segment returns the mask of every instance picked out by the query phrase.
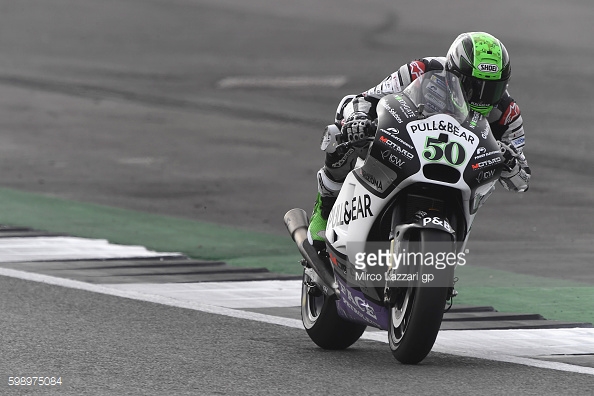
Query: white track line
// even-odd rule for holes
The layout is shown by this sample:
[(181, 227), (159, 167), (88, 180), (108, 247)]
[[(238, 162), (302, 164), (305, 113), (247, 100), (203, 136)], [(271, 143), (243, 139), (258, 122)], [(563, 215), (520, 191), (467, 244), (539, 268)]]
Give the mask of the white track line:
[(164, 283), (156, 284), (144, 283), (122, 284), (110, 284), (106, 286), (111, 288), (167, 297), (199, 302), (210, 305), (236, 309), (283, 307), (299, 307), (301, 297), (301, 280), (291, 280), (287, 281), (277, 280), (262, 280), (257, 281), (210, 282), (194, 283)]
[(56, 260), (106, 259), (175, 256), (183, 256), (179, 253), (167, 253), (150, 251), (142, 246), (116, 245), (102, 239), (92, 239), (72, 237), (12, 237), (0, 238), (0, 262), (22, 262)]
[[(302, 329), (302, 324), (300, 320), (291, 319), (233, 309), (205, 304), (195, 301), (189, 301), (168, 297), (113, 288), (102, 285), (95, 285), (82, 282), (15, 270), (0, 268), (0, 276), (5, 276), (98, 293), (189, 309), (215, 314)], [(594, 375), (594, 368), (578, 366), (569, 364), (545, 361), (518, 356), (512, 356), (501, 353), (495, 353), (491, 350), (481, 351), (470, 348), (468, 341), (470, 336), (473, 342), (478, 344), (482, 347), (493, 340), (485, 340), (481, 343), (482, 331), (477, 332), (469, 331), (463, 332), (441, 331), (433, 350), (436, 352), (495, 361), (583, 374)], [(594, 339), (594, 329), (575, 329), (584, 337), (578, 342), (579, 336), (573, 335), (576, 342), (592, 343)], [(387, 342), (385, 332), (366, 332), (361, 339)], [(552, 330), (533, 331), (531, 335), (546, 334), (548, 338), (556, 339), (561, 342), (560, 338), (562, 334)], [(508, 330), (511, 338), (516, 331)], [(560, 330), (566, 333), (571, 330)], [(507, 351), (504, 347), (501, 351)]]

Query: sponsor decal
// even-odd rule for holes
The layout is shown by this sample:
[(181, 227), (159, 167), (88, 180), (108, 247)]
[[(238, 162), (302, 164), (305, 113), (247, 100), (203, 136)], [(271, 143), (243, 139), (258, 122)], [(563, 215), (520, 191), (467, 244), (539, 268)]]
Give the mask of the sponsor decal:
[(471, 121), (470, 122), (470, 128), (474, 129), (476, 127), (477, 123), (478, 122), (480, 117), (480, 113), (476, 112), (475, 112)]
[(379, 130), (382, 132), (386, 135), (399, 142), (399, 143), (412, 150), (414, 150), (414, 147), (409, 143), (404, 140), (398, 136), (396, 136), (400, 133), (398, 129), (394, 128), (389, 128), (387, 129), (383, 129)]
[(503, 125), (508, 125), (510, 124), (518, 118), (520, 114), (520, 110), (518, 104), (517, 106), (516, 102), (512, 102), (508, 107), (500, 119), (500, 124)]
[(517, 148), (523, 147), (525, 143), (525, 136), (523, 136), (516, 138), (511, 141), (513, 145)]
[(435, 75), (432, 75), (430, 79), (433, 82), (437, 85), (444, 90), (446, 90), (448, 89), (447, 85), (443, 79), (439, 78)]
[(371, 208), (371, 198), (367, 193), (362, 196), (358, 196), (334, 206), (329, 216), (327, 228), (333, 228), (340, 225), (348, 224), (354, 220), (370, 217), (374, 217)]
[(496, 65), (494, 64), (482, 63), (478, 65), (478, 68), (481, 72), (496, 73), (499, 71), (499, 67)]
[(442, 219), (438, 217), (426, 217), (422, 219), (423, 226), (427, 226), (429, 224), (437, 225), (442, 227), (446, 229), (448, 232), (452, 232), (453, 230), (452, 228), (446, 219)]
[(437, 162), (441, 162), (453, 167), (466, 166), (479, 145), (479, 138), (474, 133), (462, 126), (451, 116), (438, 114), (424, 119), (409, 122), (406, 126), (406, 129), (422, 164), (426, 161)]
[(428, 83), (426, 87), (427, 90), (431, 92), (429, 93), (434, 95), (432, 96), (436, 96), (440, 98), (438, 99), (444, 100), (446, 99), (445, 95), (445, 91), (437, 86), (437, 85), (432, 83)]
[(376, 179), (374, 175), (368, 172), (363, 169), (361, 169), (361, 174), (364, 179), (372, 185), (378, 190), (383, 190), (383, 186), (381, 180)]
[(395, 99), (400, 103), (401, 109), (404, 114), (407, 118), (412, 118), (416, 117), (415, 113), (412, 109), (400, 95), (394, 95)]
[(477, 177), (476, 178), (477, 182), (480, 183), (484, 181), (486, 181), (490, 179), (494, 176), (495, 172), (495, 169), (490, 170), (480, 171)]
[(394, 154), (393, 154), (391, 150), (386, 150), (381, 153), (382, 158), (387, 161), (388, 161), (393, 164), (399, 168), (402, 168), (405, 162), (404, 160), (399, 158)]
[(383, 107), (395, 118), (398, 123), (402, 123), (402, 119), (401, 118), (391, 106), (385, 101), (381, 101)]
[(484, 147), (479, 147), (479, 149), (477, 149), (477, 155), (473, 158), (476, 160), (481, 159), (487, 157), (489, 157), (493, 155), (500, 154), (500, 152), (499, 150), (495, 150), (488, 152), (486, 152), (486, 148)]
[(488, 138), (490, 128), (488, 126), (481, 132), (481, 136), (483, 139), (487, 139), (487, 136)]
[(427, 105), (429, 105), (433, 104), (433, 106), (432, 107), (436, 110), (434, 111), (438, 111), (441, 109), (445, 108), (446, 105), (444, 101), (440, 99), (435, 95), (430, 92), (425, 93), (425, 97), (428, 101)]
[(387, 129), (381, 129), (382, 132), (391, 136), (396, 135), (397, 135), (401, 132), (398, 129), (394, 128), (389, 128)]
[(501, 157), (495, 157), (495, 158), (482, 161), (471, 165), (472, 169), (475, 170), (480, 170), (486, 167), (487, 167), (498, 164), (502, 161)]
[(414, 147), (410, 144), (402, 139), (398, 137), (395, 137), (395, 139), (405, 146), (412, 150), (414, 150)]
[[(356, 316), (358, 319), (370, 324), (377, 326), (377, 314), (374, 309), (365, 299), (362, 294), (360, 296), (358, 292), (352, 290), (344, 285), (342, 281), (338, 281), (341, 298), (340, 297), (341, 304), (338, 305), (339, 309), (344, 312), (346, 317)], [(345, 312), (341, 305), (344, 305), (352, 315), (350, 315), (346, 312)]]
[(350, 290), (348, 289), (341, 283), (341, 295), (346, 295), (346, 299), (353, 305), (366, 314), (374, 319), (377, 319), (375, 312), (371, 306), (362, 298), (358, 296), (353, 296)]
[(410, 160), (414, 159), (414, 155), (410, 152), (404, 149), (399, 145), (385, 136), (380, 136), (379, 141), (383, 143), (404, 157)]
[(464, 130), (460, 130), (459, 126), (452, 123), (441, 120), (437, 121), (433, 120), (415, 124), (410, 126), (410, 132), (414, 134), (414, 133), (418, 132), (445, 131), (449, 132), (455, 135), (464, 139), (470, 143), (473, 143), (475, 138), (474, 134), (470, 133), (467, 134)]
[(423, 62), (419, 61), (414, 61), (409, 64), (409, 66), (410, 72), (412, 81), (413, 81), (425, 73), (425, 66)]

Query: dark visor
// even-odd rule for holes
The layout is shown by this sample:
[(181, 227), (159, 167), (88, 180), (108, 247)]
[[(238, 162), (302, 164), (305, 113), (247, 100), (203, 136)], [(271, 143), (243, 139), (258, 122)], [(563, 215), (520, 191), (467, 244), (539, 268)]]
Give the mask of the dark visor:
[(501, 98), (507, 86), (507, 80), (491, 81), (483, 80), (472, 77), (462, 76), (461, 81), (468, 100), (471, 103), (489, 105), (495, 105)]

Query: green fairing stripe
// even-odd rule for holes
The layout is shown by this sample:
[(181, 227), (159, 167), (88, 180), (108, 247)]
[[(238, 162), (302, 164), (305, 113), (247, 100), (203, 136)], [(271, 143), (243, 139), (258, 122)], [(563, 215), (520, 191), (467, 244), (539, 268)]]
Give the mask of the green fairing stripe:
[(475, 77), (487, 80), (497, 80), (501, 79), (503, 65), (502, 64), (502, 60), (503, 56), (501, 47), (498, 41), (489, 35), (480, 33), (476, 34), (472, 34), (471, 37), (473, 41), (474, 51), (474, 62), (472, 75)]

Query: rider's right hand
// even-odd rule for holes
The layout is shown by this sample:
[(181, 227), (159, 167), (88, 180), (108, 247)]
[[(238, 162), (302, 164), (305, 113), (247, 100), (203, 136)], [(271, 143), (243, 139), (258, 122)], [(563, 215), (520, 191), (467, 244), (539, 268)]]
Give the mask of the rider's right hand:
[(376, 129), (375, 125), (366, 113), (362, 112), (355, 112), (346, 119), (341, 129), (342, 137), (344, 142), (348, 142), (354, 145), (363, 145), (367, 143), (367, 141), (375, 135)]

